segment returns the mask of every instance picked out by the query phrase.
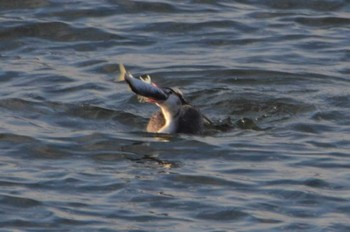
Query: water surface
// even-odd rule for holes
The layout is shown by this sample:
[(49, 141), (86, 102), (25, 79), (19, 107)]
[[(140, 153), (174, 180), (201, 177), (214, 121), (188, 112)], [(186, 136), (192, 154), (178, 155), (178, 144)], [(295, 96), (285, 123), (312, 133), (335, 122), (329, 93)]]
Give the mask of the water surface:
[[(14, 0), (0, 2), (0, 187), (0, 228), (7, 231), (350, 231), (350, 199), (349, 169), (350, 165), (350, 90), (349, 70), (350, 4), (345, 0), (301, 1), (297, 0), (229, 1), (190, 0), (182, 1), (131, 1), (113, 0), (97, 1)], [(178, 135), (162, 136), (146, 133), (144, 128), (150, 115), (157, 109), (154, 105), (140, 103), (124, 84), (113, 81), (119, 75), (117, 63), (123, 63), (135, 74), (150, 74), (159, 85), (180, 87), (188, 99), (219, 126), (220, 130), (212, 131), (203, 136)]]

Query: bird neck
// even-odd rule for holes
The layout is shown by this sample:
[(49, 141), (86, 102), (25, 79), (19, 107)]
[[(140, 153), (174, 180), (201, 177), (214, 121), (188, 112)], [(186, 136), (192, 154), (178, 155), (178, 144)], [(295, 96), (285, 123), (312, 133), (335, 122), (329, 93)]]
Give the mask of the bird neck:
[(165, 120), (165, 122), (164, 126), (160, 129), (159, 128), (158, 133), (167, 133), (171, 134), (172, 133), (176, 133), (178, 126), (178, 122), (180, 114), (180, 109), (178, 109), (175, 113), (166, 109), (167, 108), (161, 107), (161, 110)]

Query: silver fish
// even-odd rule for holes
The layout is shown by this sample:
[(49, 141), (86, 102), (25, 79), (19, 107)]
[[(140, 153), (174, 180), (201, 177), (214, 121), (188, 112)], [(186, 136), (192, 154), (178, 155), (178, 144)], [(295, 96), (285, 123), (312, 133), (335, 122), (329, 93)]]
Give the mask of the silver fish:
[(121, 64), (119, 65), (120, 71), (120, 75), (119, 80), (125, 80), (133, 92), (138, 95), (144, 97), (151, 99), (160, 100), (166, 100), (168, 96), (163, 90), (151, 82), (151, 78), (147, 75), (145, 78), (141, 78), (139, 79), (134, 77), (131, 73), (126, 71), (125, 66)]

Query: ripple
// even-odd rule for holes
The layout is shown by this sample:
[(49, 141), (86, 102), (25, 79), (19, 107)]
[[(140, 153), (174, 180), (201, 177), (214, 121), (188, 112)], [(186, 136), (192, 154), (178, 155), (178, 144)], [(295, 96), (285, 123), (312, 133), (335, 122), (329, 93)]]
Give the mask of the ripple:
[(309, 9), (319, 11), (327, 11), (338, 10), (342, 8), (342, 7), (346, 5), (345, 1), (341, 0), (334, 1), (330, 2), (325, 0), (319, 1), (310, 1), (305, 3), (304, 1), (300, 0), (294, 1), (296, 0), (287, 0), (283, 1), (273, 0), (267, 0), (263, 1), (259, 1), (259, 4), (268, 6), (275, 9), (282, 9), (286, 10), (295, 9)]
[(6, 9), (19, 9), (24, 8), (22, 9), (31, 8), (43, 7), (49, 4), (47, 0), (29, 0), (31, 1), (25, 0), (21, 0), (7, 1), (5, 0), (0, 2), (1, 6)]
[(231, 220), (239, 220), (243, 218), (249, 217), (249, 214), (247, 213), (242, 212), (241, 210), (235, 209), (222, 209), (216, 212), (214, 211), (208, 211), (199, 213), (196, 217), (200, 219), (209, 220), (230, 221)]
[(1, 203), (2, 201), (2, 204), (10, 205), (14, 207), (18, 207), (29, 208), (40, 206), (41, 204), (39, 201), (31, 199), (20, 197), (11, 196), (1, 195), (0, 200)]
[(120, 39), (122, 38), (116, 35), (112, 35), (95, 28), (77, 28), (67, 23), (61, 22), (36, 22), (10, 28), (3, 29), (0, 33), (0, 40), (22, 37), (31, 37), (49, 40), (54, 41), (66, 42), (83, 41), (87, 38), (91, 41), (95, 41), (113, 39)]
[(341, 27), (349, 24), (350, 20), (346, 18), (328, 17), (298, 17), (300, 18), (296, 18), (295, 21), (304, 25), (316, 27), (333, 27), (337, 26)]
[[(327, 230), (349, 231), (349, 204), (349, 128), (348, 27), (349, 21), (344, 13), (350, 6), (345, 0), (328, 1), (276, 0), (222, 1), (196, 0), (176, 2), (167, 0), (153, 1), (98, 0), (78, 1), (13, 0), (0, 2), (1, 23), (0, 36), (0, 80), (2, 87), (0, 94), (0, 175), (1, 227), (10, 231), (17, 230), (48, 231), (52, 230), (97, 231), (186, 231), (314, 231)], [(139, 103), (125, 85), (113, 81), (118, 75), (118, 63), (125, 63), (134, 75), (150, 74), (158, 86), (177, 86), (184, 91), (185, 97), (215, 123), (213, 130), (201, 136), (185, 135), (160, 135), (143, 132), (148, 119), (157, 106)]]

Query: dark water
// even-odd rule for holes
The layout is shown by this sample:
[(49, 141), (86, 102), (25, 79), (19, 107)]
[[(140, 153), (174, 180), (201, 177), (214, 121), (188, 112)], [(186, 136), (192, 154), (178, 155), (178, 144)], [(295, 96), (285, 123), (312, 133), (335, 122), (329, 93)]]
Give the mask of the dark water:
[[(91, 1), (41, 0), (1, 0), (0, 5), (0, 224), (1, 231), (350, 231), (350, 36), (350, 2), (346, 0), (225, 0), (140, 1), (118, 0)], [(234, 125), (203, 136), (174, 135), (161, 138), (143, 131), (148, 118), (156, 109), (154, 105), (140, 104), (124, 84), (113, 82), (118, 74), (118, 63), (123, 63), (135, 74), (149, 73), (159, 85), (180, 87), (188, 98), (219, 126)]]

